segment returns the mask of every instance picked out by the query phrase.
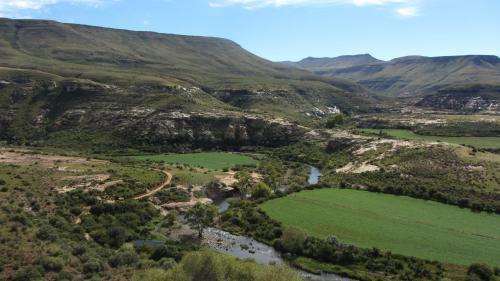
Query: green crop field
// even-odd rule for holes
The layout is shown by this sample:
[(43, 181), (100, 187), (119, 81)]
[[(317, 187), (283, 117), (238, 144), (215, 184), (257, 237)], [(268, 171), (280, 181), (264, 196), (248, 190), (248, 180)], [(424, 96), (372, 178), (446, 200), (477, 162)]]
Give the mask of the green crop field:
[(172, 154), (145, 155), (131, 156), (132, 159), (139, 160), (164, 161), (165, 163), (176, 164), (182, 164), (197, 167), (202, 167), (210, 169), (219, 169), (230, 168), (239, 165), (256, 165), (258, 161), (248, 156), (234, 153), (214, 152), (207, 152), (205, 153)]
[(388, 136), (396, 138), (405, 139), (415, 140), (430, 141), (439, 141), (457, 144), (465, 145), (469, 145), (478, 148), (492, 149), (493, 148), (500, 148), (500, 137), (452, 137), (438, 136), (418, 135), (413, 132), (408, 130), (394, 129), (361, 129), (362, 132), (372, 134), (377, 134), (381, 131)]
[(500, 216), (483, 213), (474, 213), (469, 210), (439, 203), (398, 196), (351, 190), (337, 189), (333, 188), (302, 192), (266, 202), (260, 206), (273, 218), (289, 226), (296, 226), (305, 230), (308, 234), (319, 237), (335, 235), (342, 241), (366, 248), (375, 247), (396, 253), (455, 264), (467, 265), (476, 262), (483, 262), (497, 267), (500, 260)]

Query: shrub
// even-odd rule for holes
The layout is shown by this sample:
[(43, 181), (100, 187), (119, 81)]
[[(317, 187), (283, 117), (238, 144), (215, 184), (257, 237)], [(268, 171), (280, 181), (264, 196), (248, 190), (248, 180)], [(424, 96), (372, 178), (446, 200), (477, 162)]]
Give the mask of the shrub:
[(172, 269), (167, 271), (156, 269), (151, 269), (141, 272), (136, 272), (132, 280), (151, 281), (185, 281), (189, 280), (198, 281), (241, 280), (282, 281), (297, 281), (302, 280), (296, 272), (285, 266), (270, 266), (258, 265), (254, 262), (237, 260), (237, 259), (210, 251), (200, 251), (198, 252), (192, 252), (185, 255), (180, 263)]
[(61, 271), (64, 266), (64, 262), (61, 258), (57, 257), (46, 257), (41, 259), (41, 264), (45, 270), (50, 271), (58, 272)]
[(298, 228), (292, 227), (287, 227), (284, 231), (282, 236), (280, 240), (281, 241), (281, 245), (285, 251), (296, 254), (301, 254), (303, 250), (303, 246), (307, 238), (307, 237), (306, 233), (302, 230)]
[(132, 265), (138, 262), (138, 257), (135, 251), (127, 250), (129, 251), (120, 251), (115, 254), (111, 257), (110, 258), (108, 262), (112, 267), (117, 267), (127, 265)]
[(80, 256), (84, 254), (87, 250), (87, 247), (85, 245), (81, 244), (79, 245), (77, 245), (73, 248), (72, 253), (72, 254), (76, 256)]
[(176, 264), (175, 260), (171, 258), (163, 258), (158, 261), (158, 264), (162, 269), (167, 270), (174, 268)]
[(101, 263), (97, 260), (95, 259), (94, 259), (87, 261), (83, 266), (83, 272), (86, 274), (91, 274), (96, 273), (100, 271), (102, 267)]
[(47, 226), (42, 226), (38, 231), (36, 235), (37, 237), (38, 238), (42, 240), (47, 241), (53, 242), (57, 240), (57, 235), (53, 229)]
[(2, 179), (0, 179), (0, 186), (7, 184), (6, 183), (6, 181)]
[(477, 280), (484, 281), (490, 281), (495, 280), (494, 274), (492, 269), (488, 266), (484, 264), (476, 264), (478, 263), (470, 265), (470, 266), (467, 273), (467, 280), (473, 281)]
[(252, 198), (257, 198), (255, 199), (261, 198), (265, 198), (269, 197), (271, 193), (271, 189), (270, 188), (267, 184), (263, 182), (260, 182), (253, 186), (251, 194), (252, 194)]
[(327, 129), (328, 128), (334, 128), (338, 126), (338, 125), (342, 125), (346, 122), (346, 118), (344, 114), (340, 113), (338, 113), (328, 119), (325, 125)]

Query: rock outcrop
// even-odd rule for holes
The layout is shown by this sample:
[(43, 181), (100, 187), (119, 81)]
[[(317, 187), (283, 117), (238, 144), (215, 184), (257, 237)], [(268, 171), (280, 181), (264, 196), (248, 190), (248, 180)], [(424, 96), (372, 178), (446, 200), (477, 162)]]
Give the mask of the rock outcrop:
[[(125, 88), (91, 82), (67, 80), (51, 83), (28, 80), (10, 84), (0, 92), (2, 98), (10, 101), (0, 104), (0, 140), (6, 140), (12, 143), (29, 143), (42, 141), (59, 132), (70, 131), (86, 131), (98, 136), (103, 132), (131, 145), (167, 145), (184, 144), (198, 147), (215, 146), (241, 146), (252, 145), (273, 146), (290, 143), (298, 140), (306, 133), (306, 129), (296, 124), (263, 116), (229, 110), (225, 110), (223, 106), (202, 111), (197, 103), (197, 99), (204, 103), (211, 102), (213, 98), (196, 88), (149, 88), (145, 87)], [(157, 106), (163, 103), (167, 106)]]
[(424, 97), (423, 99), (416, 104), (416, 106), (442, 110), (448, 110), (466, 112), (500, 113), (500, 87), (494, 86), (488, 86), (476, 85), (474, 86), (448, 88), (441, 90), (436, 94)]

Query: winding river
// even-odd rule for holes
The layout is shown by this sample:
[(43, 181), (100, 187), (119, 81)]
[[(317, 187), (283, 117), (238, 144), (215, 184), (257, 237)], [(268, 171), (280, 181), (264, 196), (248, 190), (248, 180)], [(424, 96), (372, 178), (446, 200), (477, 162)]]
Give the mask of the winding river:
[[(204, 233), (203, 244), (208, 247), (222, 253), (243, 259), (252, 259), (261, 264), (283, 263), (284, 261), (279, 252), (272, 247), (245, 236), (238, 236), (216, 228), (207, 228)], [(350, 279), (340, 277), (335, 274), (325, 274), (317, 275), (306, 272), (305, 271), (297, 270), (302, 276), (311, 280), (328, 281), (338, 280), (345, 281)], [(316, 167), (310, 166), (310, 171), (307, 183), (310, 185), (318, 183), (322, 172)], [(217, 205), (220, 214), (221, 213), (228, 209), (230, 204), (225, 200)]]
[[(249, 237), (234, 235), (225, 231), (215, 228), (207, 228), (204, 232), (202, 244), (218, 252), (242, 259), (252, 259), (261, 264), (265, 264), (286, 263), (279, 252), (272, 247), (257, 241)], [(301, 276), (310, 280), (327, 281), (335, 281), (333, 280), (347, 281), (351, 279), (341, 277), (335, 274), (324, 274), (316, 275), (297, 269)], [(322, 172), (316, 167), (310, 166), (310, 171), (307, 183), (310, 185), (318, 183)], [(139, 240), (133, 242), (137, 246), (144, 244), (150, 244), (154, 246), (161, 244), (161, 241), (149, 240)], [(230, 205), (226, 199), (217, 204), (218, 212), (221, 213), (228, 209)], [(160, 236), (166, 239), (170, 239), (166, 235), (161, 234), (158, 230), (162, 222), (159, 222), (152, 233)], [(179, 216), (178, 220), (184, 220), (184, 216)]]

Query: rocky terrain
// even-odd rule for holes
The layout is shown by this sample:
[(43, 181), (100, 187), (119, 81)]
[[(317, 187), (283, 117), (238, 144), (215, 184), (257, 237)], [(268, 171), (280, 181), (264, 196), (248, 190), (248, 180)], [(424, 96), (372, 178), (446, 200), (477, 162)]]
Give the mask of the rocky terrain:
[(458, 87), (442, 89), (436, 94), (427, 96), (417, 103), (416, 106), (442, 110), (446, 110), (464, 112), (480, 112), (494, 114), (500, 113), (500, 87), (476, 85), (465, 87)]
[[(51, 136), (63, 132), (91, 132), (95, 135), (102, 133), (130, 144), (145, 145), (158, 145), (188, 143), (201, 146), (220, 145), (268, 145), (272, 146), (295, 141), (300, 138), (305, 131), (303, 127), (283, 120), (225, 109), (223, 104), (212, 99), (214, 106), (205, 110), (196, 107), (196, 100), (190, 109), (174, 105), (158, 107), (155, 103), (164, 98), (156, 94), (151, 94), (151, 98), (156, 100), (149, 104), (141, 102), (141, 98), (147, 99), (148, 91), (141, 97), (137, 93), (123, 94), (123, 88), (88, 82), (76, 81), (64, 81), (45, 84), (31, 81), (28, 83), (19, 83), (3, 92), (5, 102), (0, 106), (4, 109), (0, 114), (0, 137), (12, 143), (42, 142)], [(164, 89), (160, 94), (174, 96), (180, 99), (195, 99), (199, 89)]]

